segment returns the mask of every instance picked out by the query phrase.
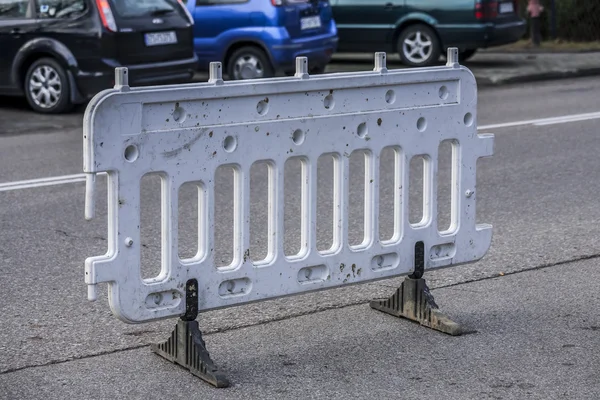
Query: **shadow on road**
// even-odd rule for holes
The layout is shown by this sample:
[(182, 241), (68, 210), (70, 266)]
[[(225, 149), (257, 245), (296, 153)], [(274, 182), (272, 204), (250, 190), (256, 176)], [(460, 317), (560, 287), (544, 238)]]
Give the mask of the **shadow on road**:
[(25, 98), (20, 97), (4, 96), (0, 96), (0, 107), (4, 110), (25, 110), (30, 111), (29, 107)]
[[(32, 112), (32, 111), (24, 97), (12, 96), (0, 96), (0, 108), (4, 111), (19, 111)], [(75, 106), (68, 114), (84, 114), (87, 103)]]
[(85, 110), (86, 104), (76, 106), (71, 112), (58, 115), (36, 113), (31, 110), (25, 99), (20, 97), (0, 96), (0, 136), (37, 133), (42, 134), (70, 129), (81, 128), (83, 116)]

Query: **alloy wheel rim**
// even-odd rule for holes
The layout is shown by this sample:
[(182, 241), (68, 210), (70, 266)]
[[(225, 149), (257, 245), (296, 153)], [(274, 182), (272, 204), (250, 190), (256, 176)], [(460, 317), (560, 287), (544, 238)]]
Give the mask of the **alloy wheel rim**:
[(62, 92), (62, 84), (60, 76), (54, 68), (48, 65), (39, 65), (33, 72), (29, 80), (29, 92), (35, 104), (40, 107), (46, 109), (54, 107), (59, 102)]
[(403, 43), (403, 52), (406, 58), (413, 63), (419, 64), (424, 62), (430, 58), (433, 50), (433, 43), (429, 35), (421, 31), (417, 31), (406, 37)]
[(251, 79), (262, 78), (264, 75), (264, 68), (262, 64), (258, 58), (253, 55), (245, 55), (238, 58), (234, 66), (234, 77), (236, 80), (245, 79)]

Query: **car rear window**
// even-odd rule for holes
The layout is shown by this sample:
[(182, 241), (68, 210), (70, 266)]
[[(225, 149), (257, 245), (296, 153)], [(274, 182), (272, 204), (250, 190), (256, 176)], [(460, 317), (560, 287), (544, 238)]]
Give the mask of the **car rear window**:
[(28, 15), (29, 5), (29, 1), (25, 0), (0, 0), (0, 19), (22, 18), (31, 17)]
[(83, 13), (87, 9), (85, 0), (36, 0), (36, 6), (38, 17), (43, 19), (54, 18), (66, 18)]
[(110, 0), (112, 11), (120, 17), (123, 18), (130, 18), (146, 16), (157, 16), (164, 15), (175, 12), (180, 13), (180, 7), (178, 4), (177, 0)]

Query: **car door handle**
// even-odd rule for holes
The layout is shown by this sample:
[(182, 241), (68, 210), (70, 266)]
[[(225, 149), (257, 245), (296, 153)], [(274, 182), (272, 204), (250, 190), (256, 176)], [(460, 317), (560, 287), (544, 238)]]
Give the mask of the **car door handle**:
[(20, 35), (21, 33), (20, 27), (19, 29), (18, 27), (16, 28), (11, 29), (9, 33), (12, 35)]
[(384, 9), (388, 10), (394, 8), (394, 4), (392, 3), (386, 3), (384, 7)]

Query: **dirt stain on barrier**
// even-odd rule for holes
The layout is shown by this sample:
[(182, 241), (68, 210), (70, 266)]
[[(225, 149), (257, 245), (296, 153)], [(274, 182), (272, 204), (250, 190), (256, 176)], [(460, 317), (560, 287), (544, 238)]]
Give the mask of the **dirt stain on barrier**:
[(191, 140), (189, 142), (178, 148), (170, 151), (166, 151), (162, 153), (164, 157), (168, 159), (173, 158), (179, 155), (183, 150), (187, 150), (190, 151), (191, 147), (203, 136), (204, 132), (204, 131), (198, 134)]

